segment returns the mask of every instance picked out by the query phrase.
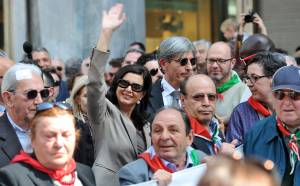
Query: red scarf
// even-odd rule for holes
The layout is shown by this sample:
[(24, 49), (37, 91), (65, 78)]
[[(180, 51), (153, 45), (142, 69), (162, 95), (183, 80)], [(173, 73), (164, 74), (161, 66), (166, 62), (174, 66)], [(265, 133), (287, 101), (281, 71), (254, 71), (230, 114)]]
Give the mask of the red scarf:
[(261, 114), (265, 117), (267, 117), (271, 115), (270, 111), (263, 105), (258, 101), (256, 101), (253, 97), (252, 95), (248, 100), (248, 102), (253, 109)]
[[(63, 186), (73, 186), (75, 182), (75, 174), (76, 164), (74, 160), (72, 159), (70, 162), (67, 170), (59, 169), (61, 170), (51, 170), (45, 167), (38, 161), (30, 156), (30, 155), (23, 151), (21, 151), (20, 154), (16, 155), (11, 162), (12, 163), (22, 162), (30, 165), (34, 168), (49, 175), (52, 179), (56, 180)], [(72, 176), (72, 181), (69, 182), (71, 183), (67, 183), (62, 180), (64, 176), (69, 175), (71, 174)]]
[(150, 168), (153, 173), (155, 173), (158, 169), (162, 169), (168, 172), (173, 173), (173, 170), (172, 170), (164, 165), (164, 164), (161, 160), (157, 155), (154, 155), (152, 159), (150, 153), (146, 152), (145, 152), (141, 154), (137, 157), (144, 159), (147, 164)]
[(219, 149), (216, 144), (212, 138), (212, 137), (206, 128), (204, 128), (202, 123), (199, 122), (194, 118), (189, 115), (188, 116), (191, 126), (192, 130), (193, 130), (194, 134), (201, 136), (207, 139), (212, 141), (213, 143), (213, 147), (215, 154), (218, 154), (219, 150)]

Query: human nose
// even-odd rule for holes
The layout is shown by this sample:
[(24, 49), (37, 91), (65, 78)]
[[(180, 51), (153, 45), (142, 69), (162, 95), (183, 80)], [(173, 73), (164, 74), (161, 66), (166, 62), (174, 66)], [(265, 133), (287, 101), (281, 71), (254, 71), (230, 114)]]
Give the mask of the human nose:
[(56, 138), (56, 139), (55, 143), (56, 147), (62, 147), (63, 146), (65, 142), (64, 138), (60, 135), (59, 134)]
[(207, 95), (204, 95), (202, 102), (203, 107), (204, 106), (206, 106), (210, 105), (210, 102)]
[(34, 102), (36, 105), (39, 104), (43, 102), (43, 97), (42, 99), (41, 94), (40, 91), (34, 100)]
[(164, 140), (170, 139), (169, 138), (169, 132), (166, 130), (164, 130), (161, 135), (161, 139)]

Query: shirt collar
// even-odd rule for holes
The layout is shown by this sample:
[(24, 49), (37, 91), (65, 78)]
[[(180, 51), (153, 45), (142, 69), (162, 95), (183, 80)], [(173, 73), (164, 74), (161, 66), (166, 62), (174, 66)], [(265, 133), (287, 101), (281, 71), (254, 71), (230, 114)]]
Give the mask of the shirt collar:
[[(193, 150), (195, 150), (191, 147), (189, 145), (186, 149), (186, 154), (187, 158), (186, 161), (185, 168), (189, 168), (193, 166), (193, 162), (190, 156), (191, 156), (192, 149)], [(165, 166), (169, 168), (175, 172), (177, 171), (176, 166), (175, 164), (168, 161), (160, 158)], [(152, 159), (155, 154), (156, 154), (154, 149), (152, 145), (148, 150), (147, 148), (147, 151), (150, 155)]]
[(10, 123), (13, 127), (15, 131), (24, 133), (28, 133), (29, 131), (30, 130), (25, 130), (18, 126), (13, 120), (8, 113), (6, 113), (9, 121)]
[(166, 81), (165, 77), (163, 77), (161, 81), (162, 91), (164, 95), (170, 95), (175, 89)]

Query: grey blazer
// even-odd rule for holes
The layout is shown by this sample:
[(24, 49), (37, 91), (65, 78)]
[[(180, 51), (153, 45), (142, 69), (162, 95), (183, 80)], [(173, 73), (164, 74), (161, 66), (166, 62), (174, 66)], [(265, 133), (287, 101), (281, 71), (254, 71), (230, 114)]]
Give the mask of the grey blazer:
[[(124, 165), (137, 159), (137, 138), (136, 129), (131, 120), (120, 112), (120, 110), (105, 97), (107, 87), (103, 80), (105, 64), (109, 56), (109, 53), (102, 52), (94, 49), (88, 76), (89, 82), (87, 86), (88, 104), (88, 115), (94, 132), (95, 144), (95, 162), (93, 166), (93, 170), (95, 175), (97, 185), (102, 186), (119, 185), (118, 179), (116, 172)], [(145, 124), (143, 130), (146, 141), (147, 148), (151, 146), (150, 131), (150, 126)]]
[[(144, 182), (151, 180), (153, 174), (150, 170), (146, 162), (142, 159), (139, 159), (126, 165), (121, 168), (118, 173), (119, 179), (119, 184), (122, 186), (127, 185), (136, 184)], [(198, 151), (197, 149), (199, 159), (200, 161), (207, 155), (201, 151)]]

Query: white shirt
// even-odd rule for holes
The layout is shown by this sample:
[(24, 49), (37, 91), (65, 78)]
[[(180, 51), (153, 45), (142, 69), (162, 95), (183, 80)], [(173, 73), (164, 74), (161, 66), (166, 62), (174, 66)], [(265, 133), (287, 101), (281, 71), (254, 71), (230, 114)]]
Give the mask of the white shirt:
[[(170, 106), (172, 105), (173, 97), (171, 95), (172, 92), (176, 90), (166, 81), (164, 77), (163, 77), (161, 81), (162, 95), (164, 106)], [(179, 99), (179, 103), (181, 106), (181, 103)], [(180, 89), (177, 90), (180, 91)]]

